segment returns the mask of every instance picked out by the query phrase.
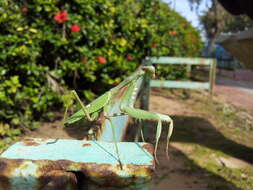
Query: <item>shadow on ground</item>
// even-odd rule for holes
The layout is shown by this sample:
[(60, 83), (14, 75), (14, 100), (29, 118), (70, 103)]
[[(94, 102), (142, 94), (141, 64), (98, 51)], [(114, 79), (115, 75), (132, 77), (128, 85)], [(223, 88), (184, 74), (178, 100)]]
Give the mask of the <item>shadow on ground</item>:
[[(203, 189), (222, 190), (226, 189), (233, 190), (242, 190), (221, 176), (202, 168), (181, 151), (174, 147), (170, 147), (170, 153), (171, 159), (170, 161), (166, 160), (164, 154), (166, 134), (164, 132), (161, 140), (160, 147), (158, 151), (158, 157), (161, 161), (161, 164), (157, 166), (157, 174), (159, 175), (154, 178), (154, 190), (162, 190), (171, 185), (175, 189), (196, 189), (194, 190)], [(174, 126), (175, 126), (173, 135), (172, 142), (194, 143), (216, 150), (220, 151), (244, 161), (253, 164), (253, 149), (227, 138), (221, 133), (206, 119), (199, 117), (189, 117), (178, 115), (172, 116), (175, 123)], [(153, 136), (152, 139), (154, 139), (157, 122), (149, 122), (146, 124), (150, 125)], [(201, 184), (200, 183), (206, 180), (208, 181), (211, 177), (211, 183)], [(172, 166), (178, 164), (179, 161), (183, 164), (178, 167)], [(195, 179), (189, 181), (189, 178), (195, 176)], [(184, 167), (186, 162), (190, 168)], [(174, 176), (182, 176), (178, 181), (176, 178), (180, 178)], [(177, 185), (181, 183), (186, 183), (183, 185)], [(223, 173), (222, 169), (218, 173)], [(205, 180), (200, 179), (204, 176)]]
[(175, 125), (175, 130), (173, 136), (173, 142), (182, 142), (193, 143), (208, 147), (209, 148), (221, 151), (224, 153), (245, 161), (253, 165), (253, 149), (244, 145), (237, 143), (232, 140), (227, 138), (220, 132), (207, 120), (203, 118), (199, 117), (192, 117), (180, 116), (176, 115), (171, 117), (174, 119)]
[(169, 189), (192, 190), (190, 189), (199, 190), (244, 190), (239, 188), (232, 183), (226, 180), (226, 179), (199, 166), (185, 154), (179, 150), (173, 147), (170, 147), (169, 155), (170, 159), (169, 161), (165, 158), (164, 153), (165, 144), (163, 144), (158, 152), (158, 156), (160, 164), (156, 166), (156, 175), (152, 183), (152, 189), (157, 190), (166, 190), (170, 187)]
[(88, 134), (88, 132), (90, 128), (92, 125), (92, 123), (91, 123), (87, 121), (87, 122), (82, 120), (82, 121), (76, 123), (65, 127), (64, 130), (68, 135), (70, 137), (74, 139), (81, 140), (83, 140)]

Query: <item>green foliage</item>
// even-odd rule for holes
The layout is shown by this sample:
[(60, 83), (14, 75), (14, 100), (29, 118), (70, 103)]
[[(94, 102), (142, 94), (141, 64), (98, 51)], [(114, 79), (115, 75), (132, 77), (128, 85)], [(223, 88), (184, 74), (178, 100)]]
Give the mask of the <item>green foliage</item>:
[(244, 15), (240, 15), (238, 16), (232, 15), (224, 9), (222, 5), (219, 1), (215, 0), (188, 0), (191, 7), (197, 11), (199, 11), (200, 5), (201, 3), (205, 3), (207, 6), (207, 10), (203, 12), (202, 13), (199, 18), (201, 23), (206, 31), (207, 35), (207, 37), (212, 38), (216, 36), (217, 37), (220, 33), (225, 32), (225, 33), (234, 32), (244, 31), (253, 26), (253, 22), (248, 16)]
[[(207, 37), (212, 38), (216, 36), (216, 37), (221, 33), (228, 33), (233, 32), (233, 33), (246, 30), (249, 28), (253, 27), (253, 21), (248, 17), (244, 15), (236, 16), (234, 16), (230, 14), (219, 4), (217, 4), (217, 7), (213, 6), (206, 11), (200, 16), (200, 20), (206, 32), (207, 36)], [(218, 14), (215, 13), (218, 12)]]
[(12, 128), (9, 124), (3, 123), (0, 122), (0, 152), (2, 152), (3, 148), (5, 148), (8, 143), (12, 140), (16, 139), (16, 136), (21, 134), (21, 130), (19, 129)]
[(202, 50), (202, 44), (200, 40), (200, 36), (198, 31), (194, 28), (191, 25), (186, 19), (177, 13), (173, 11), (168, 8), (167, 4), (161, 3), (156, 13), (158, 15), (157, 18), (154, 18), (150, 21), (157, 24), (157, 29), (153, 36), (153, 40), (158, 44), (158, 48), (152, 48), (153, 55), (158, 56), (171, 56), (190, 57), (194, 57), (199, 56)]
[[(160, 65), (158, 66), (157, 67), (156, 76), (159, 77), (159, 80), (179, 80), (188, 79), (189, 77), (187, 73), (186, 66), (184, 66), (180, 65), (176, 66)], [(171, 74), (172, 73), (174, 74)]]
[[(62, 107), (62, 100), (61, 95), (69, 89), (75, 89), (88, 100), (93, 99), (96, 95), (117, 84), (126, 76), (135, 70), (145, 56), (198, 56), (202, 46), (198, 32), (182, 17), (177, 13), (171, 10), (168, 5), (158, 0), (77, 0), (69, 1), (47, 0), (18, 0), (14, 1), (6, 0), (0, 6), (0, 116), (0, 121), (14, 127), (20, 126), (31, 128), (36, 127), (37, 121), (44, 119), (51, 119), (51, 112)], [(172, 76), (175, 70), (164, 71)]]
[(252, 27), (253, 27), (253, 21), (247, 16), (243, 15), (237, 16), (233, 16), (229, 15), (227, 19), (227, 22), (224, 28), (223, 32), (227, 33), (232, 32), (234, 33), (246, 30)]
[(13, 136), (18, 135), (21, 133), (19, 129), (11, 129), (9, 125), (8, 124), (4, 124), (0, 123), (0, 137), (7, 137), (5, 136), (9, 137)]

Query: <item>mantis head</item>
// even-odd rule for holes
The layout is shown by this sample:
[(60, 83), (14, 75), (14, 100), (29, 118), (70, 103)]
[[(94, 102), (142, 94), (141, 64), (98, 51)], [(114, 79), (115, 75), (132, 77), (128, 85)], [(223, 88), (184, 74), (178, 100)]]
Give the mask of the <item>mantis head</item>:
[(155, 67), (153, 66), (142, 66), (142, 70), (145, 71), (145, 76), (147, 76), (151, 78), (154, 78), (155, 76)]

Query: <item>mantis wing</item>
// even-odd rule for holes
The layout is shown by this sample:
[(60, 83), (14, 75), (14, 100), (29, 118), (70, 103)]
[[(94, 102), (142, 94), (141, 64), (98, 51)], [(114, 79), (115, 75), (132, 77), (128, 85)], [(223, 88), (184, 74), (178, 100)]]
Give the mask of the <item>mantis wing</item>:
[[(109, 91), (107, 92), (96, 99), (92, 102), (86, 106), (85, 105), (86, 112), (90, 114), (98, 111), (104, 107), (109, 101), (111, 98), (111, 92)], [(84, 113), (83, 109), (81, 109), (75, 113), (66, 120), (65, 119), (64, 124), (71, 124), (75, 122), (80, 120), (85, 117), (85, 113)]]

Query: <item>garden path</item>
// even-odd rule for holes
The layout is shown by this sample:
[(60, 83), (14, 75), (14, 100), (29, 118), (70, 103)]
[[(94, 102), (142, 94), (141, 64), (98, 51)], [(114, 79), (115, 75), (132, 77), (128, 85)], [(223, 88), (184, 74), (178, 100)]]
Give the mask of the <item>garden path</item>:
[(232, 77), (233, 73), (230, 71), (223, 71), (220, 73), (224, 76), (218, 75), (217, 79), (217, 83), (214, 91), (217, 96), (218, 94), (219, 98), (221, 98), (238, 107), (243, 109), (247, 109), (249, 111), (253, 114), (253, 71), (245, 70), (240, 69), (242, 70), (236, 70), (235, 73), (235, 77)]

